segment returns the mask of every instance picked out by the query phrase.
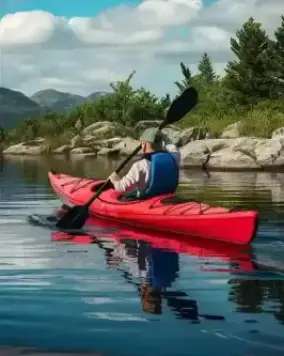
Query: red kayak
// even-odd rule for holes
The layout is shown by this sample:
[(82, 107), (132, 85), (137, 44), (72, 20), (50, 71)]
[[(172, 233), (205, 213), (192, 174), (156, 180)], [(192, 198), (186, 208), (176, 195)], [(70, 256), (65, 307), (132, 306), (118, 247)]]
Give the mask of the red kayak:
[[(90, 214), (96, 217), (104, 218), (121, 223), (137, 227), (160, 231), (170, 232), (175, 234), (193, 236), (209, 239), (219, 240), (237, 244), (250, 244), (256, 234), (258, 222), (258, 212), (253, 210), (241, 211), (232, 210), (222, 207), (215, 207), (201, 202), (189, 201), (172, 194), (163, 195), (145, 200), (139, 201), (119, 201), (122, 194), (112, 189), (107, 189), (93, 202), (90, 208)], [(52, 187), (59, 197), (67, 206), (82, 205), (86, 203), (104, 181), (98, 181), (88, 178), (73, 177), (69, 175), (49, 172), (48, 175)]]

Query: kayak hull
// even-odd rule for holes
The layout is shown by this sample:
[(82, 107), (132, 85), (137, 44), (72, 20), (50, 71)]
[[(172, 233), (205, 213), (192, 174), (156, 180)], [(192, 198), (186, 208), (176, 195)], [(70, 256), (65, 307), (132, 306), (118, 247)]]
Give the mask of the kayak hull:
[[(145, 228), (158, 231), (164, 231), (179, 234), (228, 242), (238, 244), (250, 244), (256, 234), (258, 222), (258, 212), (253, 210), (241, 211), (230, 211), (229, 209), (221, 207), (216, 207), (200, 202), (182, 200), (173, 194), (164, 195), (141, 201), (130, 201), (124, 202), (119, 200), (121, 193), (117, 192), (112, 189), (108, 189), (100, 194), (100, 195), (91, 205), (89, 210), (91, 215), (102, 218), (133, 226), (141, 229)], [(86, 178), (73, 177), (69, 175), (49, 172), (48, 175), (51, 186), (63, 203), (70, 207), (77, 205), (82, 205), (86, 203), (104, 181), (96, 181), (92, 179)]]

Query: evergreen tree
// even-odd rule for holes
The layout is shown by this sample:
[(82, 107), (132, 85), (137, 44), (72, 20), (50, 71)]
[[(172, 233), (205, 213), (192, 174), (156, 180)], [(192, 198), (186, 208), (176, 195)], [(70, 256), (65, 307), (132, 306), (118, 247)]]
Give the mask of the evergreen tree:
[(18, 127), (19, 132), (20, 132), (23, 139), (27, 140), (31, 140), (35, 139), (38, 135), (40, 126), (40, 120), (37, 119), (32, 117), (29, 117), (21, 121), (20, 125)]
[(271, 59), (271, 54), (272, 42), (268, 37), (265, 31), (261, 29), (261, 24), (253, 21), (255, 20), (251, 17), (236, 34), (237, 39), (231, 38), (231, 48), (238, 60), (230, 61), (228, 64), (226, 70), (226, 84), (229, 89), (233, 91), (241, 104), (251, 104), (255, 103), (261, 99), (267, 99), (275, 97), (275, 77), (272, 75), (275, 74), (275, 68)]
[(198, 67), (199, 72), (200, 72), (199, 76), (198, 76), (202, 83), (206, 85), (212, 84), (216, 79), (216, 74), (214, 71), (212, 63), (210, 58), (206, 52), (205, 52), (200, 61)]
[(179, 90), (179, 94), (180, 94), (186, 89), (190, 87), (191, 87), (192, 83), (192, 77), (190, 69), (187, 67), (185, 65), (182, 61), (180, 64), (180, 65), (183, 77), (183, 80), (180, 82), (176, 81), (174, 82), (176, 86), (177, 86)]
[(5, 141), (6, 137), (6, 133), (4, 128), (1, 126), (0, 127), (0, 143), (4, 141)]
[(284, 17), (282, 14), (281, 19), (281, 24), (275, 32), (275, 36), (276, 40), (274, 47), (274, 65), (276, 70), (277, 84), (277, 89), (279, 94), (283, 94), (284, 92)]

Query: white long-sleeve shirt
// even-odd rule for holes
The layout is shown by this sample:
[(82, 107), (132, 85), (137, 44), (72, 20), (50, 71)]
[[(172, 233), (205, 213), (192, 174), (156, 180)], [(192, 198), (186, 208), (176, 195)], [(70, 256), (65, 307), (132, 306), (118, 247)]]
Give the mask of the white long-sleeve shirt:
[[(137, 188), (139, 192), (143, 192), (146, 188), (150, 178), (150, 174), (151, 162), (145, 158), (134, 163), (126, 175), (121, 179), (112, 181), (115, 190), (120, 192), (124, 192), (130, 188)], [(174, 144), (170, 144), (165, 146), (165, 150), (173, 155), (179, 168), (180, 165), (180, 153)]]

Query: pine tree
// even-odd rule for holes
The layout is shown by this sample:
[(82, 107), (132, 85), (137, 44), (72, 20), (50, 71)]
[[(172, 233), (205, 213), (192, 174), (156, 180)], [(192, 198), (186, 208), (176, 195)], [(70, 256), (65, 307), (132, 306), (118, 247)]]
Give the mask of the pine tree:
[(276, 72), (277, 84), (277, 89), (279, 94), (280, 94), (284, 93), (284, 17), (282, 14), (281, 19), (281, 24), (275, 32), (275, 35), (276, 41), (274, 45), (274, 64)]
[(6, 138), (6, 134), (5, 130), (1, 125), (0, 128), (0, 143), (4, 141)]
[(200, 72), (198, 76), (202, 83), (206, 85), (213, 84), (217, 77), (215, 72), (214, 71), (212, 63), (210, 58), (206, 52), (205, 52), (200, 61), (198, 67), (199, 72)]
[(238, 59), (228, 63), (226, 70), (226, 80), (225, 82), (228, 88), (233, 91), (241, 104), (252, 104), (257, 102), (261, 99), (268, 99), (274, 97), (275, 93), (275, 80), (272, 75), (275, 71), (271, 57), (271, 50), (272, 42), (268, 37), (265, 31), (261, 29), (261, 24), (253, 21), (255, 20), (251, 17), (236, 34), (237, 39), (231, 38), (231, 49)]
[(180, 95), (185, 89), (186, 89), (192, 85), (192, 77), (190, 69), (187, 67), (185, 65), (182, 61), (180, 64), (182, 74), (184, 78), (181, 82), (177, 82), (177, 81), (174, 82), (177, 87), (178, 87)]

